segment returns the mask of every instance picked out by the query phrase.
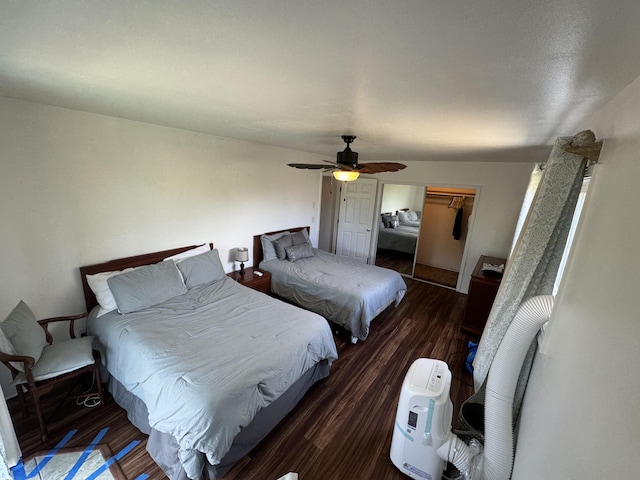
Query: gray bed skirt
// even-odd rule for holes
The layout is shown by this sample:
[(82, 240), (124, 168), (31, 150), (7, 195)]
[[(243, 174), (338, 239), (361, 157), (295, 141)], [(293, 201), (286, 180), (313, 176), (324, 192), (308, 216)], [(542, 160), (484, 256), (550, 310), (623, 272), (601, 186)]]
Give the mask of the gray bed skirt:
[[(311, 368), (272, 404), (258, 412), (253, 421), (236, 436), (230, 450), (223, 458), (220, 464), (216, 466), (212, 465), (205, 461), (206, 466), (201, 479), (210, 480), (216, 480), (224, 475), (232, 466), (252, 449), (292, 410), (313, 384), (329, 375), (330, 367), (325, 359)], [(178, 443), (172, 435), (158, 431), (150, 427), (148, 420), (148, 412), (145, 404), (137, 397), (127, 390), (113, 376), (109, 376), (109, 389), (117, 404), (126, 410), (128, 418), (134, 426), (149, 436), (146, 447), (149, 454), (171, 480), (189, 480), (178, 458)]]

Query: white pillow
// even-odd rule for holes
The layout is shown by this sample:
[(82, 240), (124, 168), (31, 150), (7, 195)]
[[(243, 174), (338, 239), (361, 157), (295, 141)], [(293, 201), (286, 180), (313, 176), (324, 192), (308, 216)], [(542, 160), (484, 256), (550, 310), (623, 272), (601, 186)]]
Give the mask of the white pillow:
[(397, 213), (398, 219), (401, 225), (402, 224), (407, 224), (411, 221), (409, 213), (405, 211), (399, 210)]
[(190, 257), (205, 253), (211, 250), (211, 249), (208, 243), (202, 245), (194, 248), (190, 250), (164, 258), (164, 260), (173, 260), (176, 264), (183, 260)]
[(98, 317), (104, 314), (117, 309), (117, 303), (108, 285), (107, 281), (110, 277), (134, 270), (139, 267), (116, 271), (104, 272), (92, 275), (86, 275), (87, 282), (94, 294), (100, 306), (97, 316)]

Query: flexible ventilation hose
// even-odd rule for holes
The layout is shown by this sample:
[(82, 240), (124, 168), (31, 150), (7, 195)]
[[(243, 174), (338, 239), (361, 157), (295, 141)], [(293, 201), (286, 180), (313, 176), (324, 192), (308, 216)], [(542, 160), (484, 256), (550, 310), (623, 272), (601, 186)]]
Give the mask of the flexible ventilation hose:
[(474, 448), (469, 446), (456, 435), (450, 432), (445, 442), (436, 450), (439, 457), (452, 463), (465, 478), (468, 478), (470, 468), (473, 457), (479, 453), (478, 448)]
[(485, 395), (485, 416), (483, 478), (487, 480), (508, 480), (511, 474), (514, 456), (513, 439), (513, 403), (516, 386), (525, 356), (536, 334), (549, 319), (553, 306), (554, 297), (550, 295), (541, 295), (529, 299), (522, 303), (508, 329), (497, 351), (489, 371)]
[(481, 449), (476, 445), (469, 446), (450, 431), (446, 441), (436, 451), (440, 457), (452, 463), (462, 474), (464, 479), (508, 480), (511, 474), (514, 456), (513, 441), (513, 403), (517, 381), (528, 349), (537, 333), (550, 318), (554, 299), (553, 295), (541, 295), (529, 299), (522, 303), (510, 325), (497, 351), (490, 368), (486, 386), (484, 411), (485, 421), (484, 438), (485, 438), (483, 455), (479, 455)]

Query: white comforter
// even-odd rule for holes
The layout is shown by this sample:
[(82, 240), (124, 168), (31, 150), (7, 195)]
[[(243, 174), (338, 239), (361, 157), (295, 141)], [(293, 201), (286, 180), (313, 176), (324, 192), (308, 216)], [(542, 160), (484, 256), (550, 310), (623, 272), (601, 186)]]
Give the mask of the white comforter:
[(323, 359), (333, 360), (337, 358), (336, 347), (327, 321), (318, 315), (295, 307), (240, 285), (226, 276), (219, 282), (190, 290), (185, 294), (149, 309), (124, 315), (113, 312), (100, 317), (90, 324), (90, 330), (105, 348), (107, 368), (127, 389), (143, 400), (149, 410), (149, 423), (154, 429), (174, 435), (180, 446), (179, 456), (189, 478), (197, 478), (202, 461), (201, 451), (214, 466), (224, 456), (241, 427), (248, 425), (259, 410), (271, 404), (307, 370)]

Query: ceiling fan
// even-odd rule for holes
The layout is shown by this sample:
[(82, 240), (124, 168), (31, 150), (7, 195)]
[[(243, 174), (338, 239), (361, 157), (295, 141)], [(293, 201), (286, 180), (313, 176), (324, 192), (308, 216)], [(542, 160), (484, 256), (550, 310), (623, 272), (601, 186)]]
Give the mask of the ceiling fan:
[(356, 138), (356, 136), (350, 135), (342, 135), (342, 139), (347, 145), (345, 150), (337, 153), (336, 162), (326, 161), (327, 165), (321, 164), (313, 164), (291, 163), (288, 166), (301, 169), (322, 169), (325, 171), (333, 171), (333, 176), (340, 181), (351, 181), (356, 180), (361, 173), (368, 174), (399, 171), (407, 167), (404, 164), (392, 162), (358, 163), (358, 153), (351, 150), (350, 145)]

